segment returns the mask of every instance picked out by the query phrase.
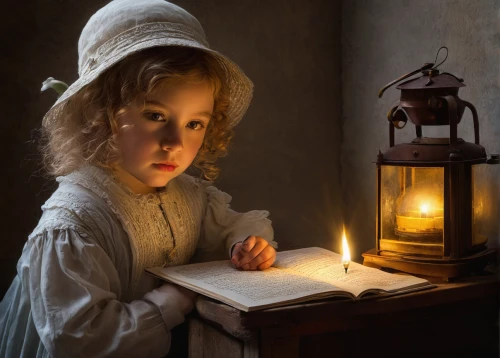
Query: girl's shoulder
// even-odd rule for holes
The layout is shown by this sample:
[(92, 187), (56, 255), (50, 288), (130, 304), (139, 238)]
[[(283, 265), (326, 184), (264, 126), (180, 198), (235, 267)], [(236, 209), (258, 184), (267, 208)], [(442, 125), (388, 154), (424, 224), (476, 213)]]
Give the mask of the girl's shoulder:
[(61, 181), (58, 188), (56, 190), (51, 196), (42, 206), (42, 211), (61, 210), (72, 211), (78, 213), (85, 211), (86, 212), (107, 212), (108, 210), (105, 200), (97, 193), (83, 186), (76, 183)]
[(94, 236), (102, 232), (104, 227), (116, 226), (117, 220), (103, 198), (96, 193), (80, 185), (65, 181), (60, 181), (59, 186), (49, 198), (42, 206), (42, 215), (38, 224), (29, 237), (37, 236), (47, 231), (59, 230), (69, 230)]

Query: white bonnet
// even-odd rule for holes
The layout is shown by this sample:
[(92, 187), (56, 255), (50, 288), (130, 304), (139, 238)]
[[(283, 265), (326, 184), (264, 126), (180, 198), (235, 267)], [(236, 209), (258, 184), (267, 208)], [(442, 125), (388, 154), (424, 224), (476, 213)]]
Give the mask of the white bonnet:
[(252, 96), (253, 84), (236, 64), (221, 54), (209, 48), (203, 29), (197, 20), (190, 14), (178, 6), (163, 0), (114, 0), (99, 10), (91, 17), (82, 31), (78, 45), (78, 52), (79, 56), (78, 67), (79, 78), (59, 97), (57, 101), (44, 117), (44, 123), (56, 119), (60, 114), (65, 102), (73, 95), (85, 86), (93, 81), (106, 70), (128, 55), (148, 48), (162, 46), (185, 46), (200, 49), (212, 55), (219, 63), (224, 71), (230, 95), (228, 114), (232, 126), (236, 125), (241, 119), (249, 106)]

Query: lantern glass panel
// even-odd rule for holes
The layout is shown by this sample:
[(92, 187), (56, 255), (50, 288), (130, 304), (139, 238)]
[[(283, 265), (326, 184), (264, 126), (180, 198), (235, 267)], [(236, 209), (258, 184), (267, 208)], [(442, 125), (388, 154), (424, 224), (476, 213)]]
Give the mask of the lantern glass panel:
[(472, 228), (473, 236), (472, 245), (479, 245), (484, 244), (489, 239), (495, 239), (498, 234), (498, 227), (495, 226), (495, 220), (491, 220), (491, 217), (499, 217), (498, 207), (494, 201), (496, 195), (491, 195), (498, 190), (494, 176), (499, 174), (495, 173), (496, 165), (493, 169), (490, 165), (479, 164), (472, 166), (472, 204), (473, 208), (472, 213)]
[(380, 249), (398, 252), (431, 255), (442, 255), (443, 251), (444, 231), (444, 167), (381, 166), (380, 205)]

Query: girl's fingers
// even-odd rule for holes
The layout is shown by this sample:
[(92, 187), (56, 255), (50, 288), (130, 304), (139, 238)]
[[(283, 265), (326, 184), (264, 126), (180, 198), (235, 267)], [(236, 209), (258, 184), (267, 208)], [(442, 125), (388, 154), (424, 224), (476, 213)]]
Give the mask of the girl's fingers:
[(240, 242), (236, 244), (235, 245), (233, 249), (233, 253), (231, 258), (231, 262), (235, 265), (239, 264), (239, 260), (243, 257), (243, 253), (241, 253), (241, 251), (242, 243)]
[(271, 267), (275, 260), (276, 256), (274, 254), (272, 257), (258, 265), (257, 269), (260, 270), (264, 270), (270, 267)]
[[(275, 257), (275, 251), (273, 247), (268, 245), (258, 254), (258, 255), (249, 262), (240, 266), (244, 270), (255, 270), (260, 269), (260, 265), (265, 264), (263, 263), (268, 263), (268, 266), (264, 265), (263, 267), (267, 268), (267, 267), (271, 266), (274, 261)], [(270, 259), (272, 261), (269, 263)]]
[(231, 261), (235, 267), (239, 268), (242, 264), (241, 260), (245, 257), (247, 256), (247, 255), (253, 248), (257, 239), (257, 237), (253, 236), (249, 236), (242, 242), (236, 244), (233, 250), (234, 253), (232, 257), (231, 256)]
[(243, 267), (244, 265), (248, 264), (257, 257), (261, 254), (261, 253), (268, 245), (267, 241), (261, 238), (258, 238), (261, 240), (256, 240), (251, 250), (246, 252), (242, 250), (240, 252), (244, 253), (242, 257), (239, 261), (239, 266)]
[(250, 252), (255, 246), (258, 241), (258, 239), (262, 239), (263, 240), (262, 238), (254, 236), (249, 236), (243, 241), (241, 249), (246, 252)]

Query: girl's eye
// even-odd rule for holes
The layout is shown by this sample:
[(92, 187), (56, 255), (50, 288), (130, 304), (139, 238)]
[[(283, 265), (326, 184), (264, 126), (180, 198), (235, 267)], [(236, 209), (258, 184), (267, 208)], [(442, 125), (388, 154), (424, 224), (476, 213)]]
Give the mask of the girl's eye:
[(145, 113), (145, 115), (149, 120), (154, 121), (160, 122), (161, 121), (165, 121), (165, 120), (164, 116), (160, 113), (154, 112), (150, 113)]
[(188, 128), (195, 130), (200, 130), (204, 128), (205, 127), (202, 121), (190, 121), (187, 125)]

